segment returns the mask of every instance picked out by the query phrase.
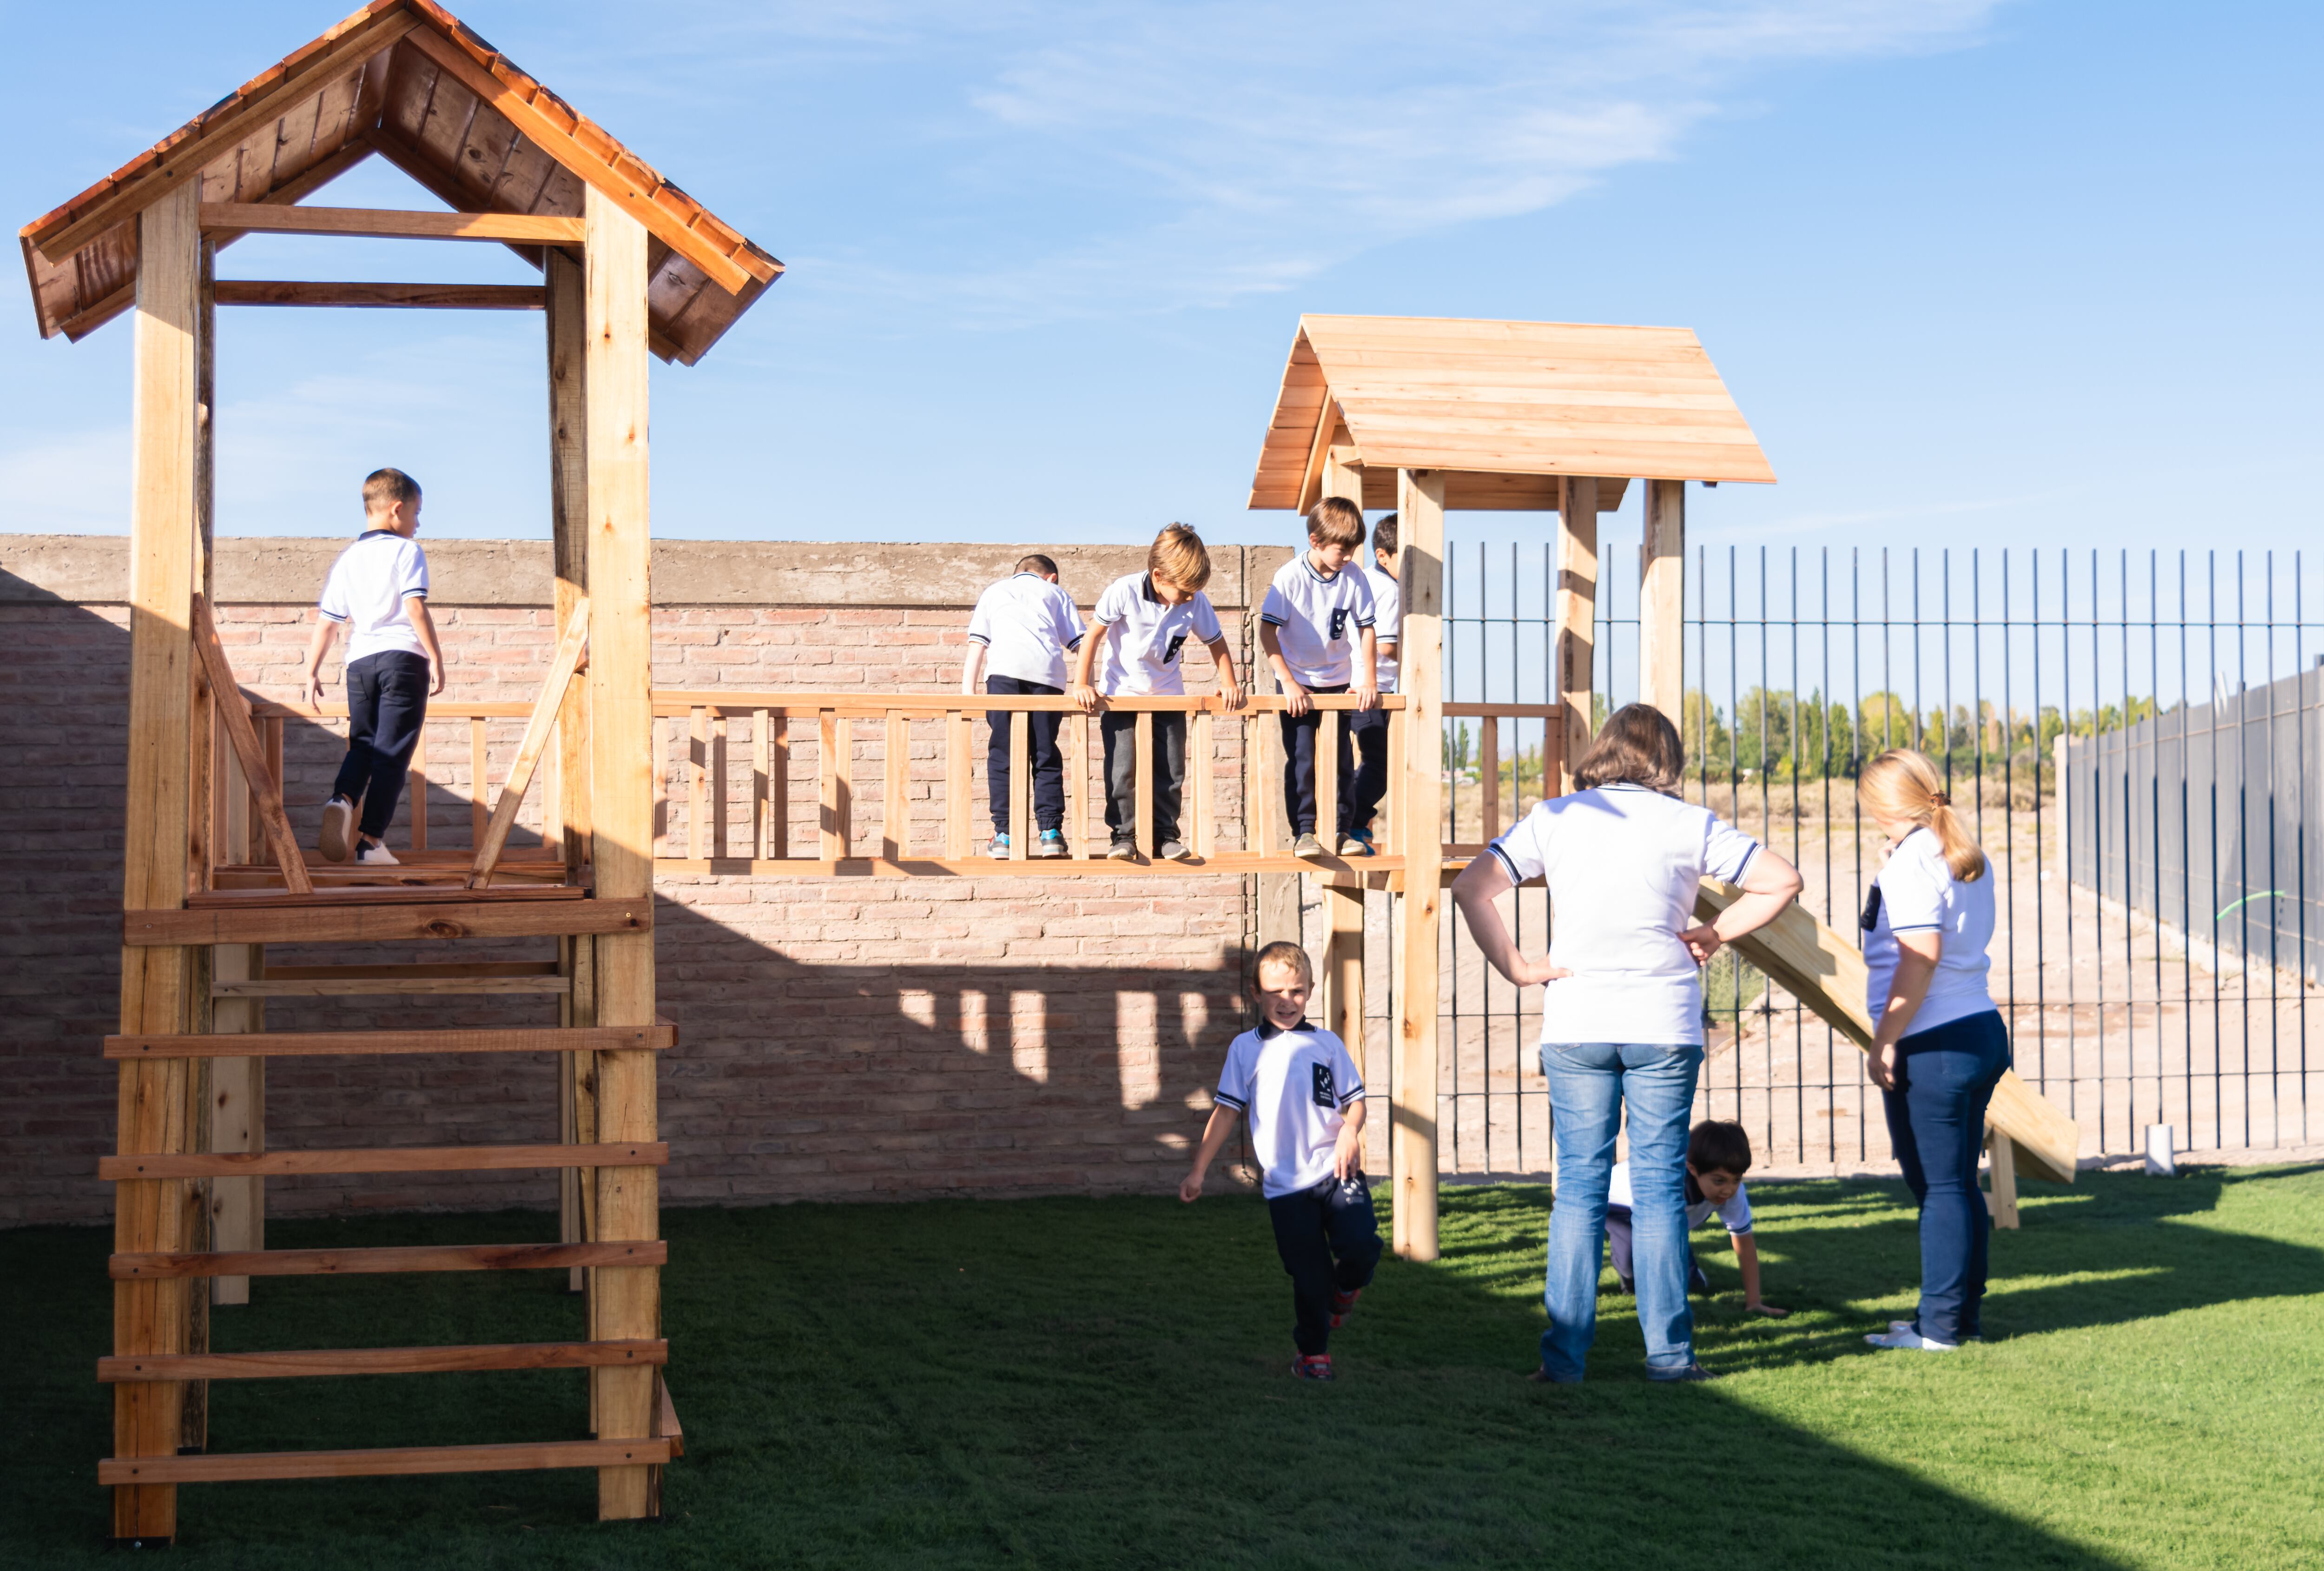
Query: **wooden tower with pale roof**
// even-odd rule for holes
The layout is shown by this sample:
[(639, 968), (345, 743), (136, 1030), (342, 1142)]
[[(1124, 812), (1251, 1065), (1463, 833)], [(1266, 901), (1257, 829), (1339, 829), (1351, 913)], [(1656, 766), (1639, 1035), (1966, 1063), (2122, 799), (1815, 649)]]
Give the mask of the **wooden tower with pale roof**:
[[(41, 332), (76, 339), (125, 314), (134, 333), (127, 801), (120, 1032), (105, 1042), (120, 1072), (118, 1145), (99, 1173), (116, 1183), (114, 1351), (98, 1370), (115, 1393), (114, 1454), (101, 1464), (116, 1539), (152, 1545), (174, 1536), (178, 1485), (208, 1481), (548, 1468), (595, 1468), (601, 1517), (654, 1515), (660, 1467), (680, 1448), (660, 1327), (656, 1061), (676, 1035), (656, 1014), (652, 928), (647, 356), (693, 365), (779, 274), (781, 265), (429, 0), (375, 0), (21, 233)], [(414, 855), (392, 883), (307, 862), (283, 818), (278, 752), (229, 670), (210, 610), (214, 335), (217, 306), (534, 310), (544, 319), (558, 651), (490, 815), (469, 850)], [(595, 1434), (512, 1445), (219, 1455), (206, 1451), (208, 1382), (259, 1377), (411, 1373), (493, 1369), (586, 1370)], [(564, 1144), (269, 1152), (263, 1148), (263, 1070), (271, 1057), (482, 1052), (549, 1054), (561, 1073)], [(253, 1278), (512, 1268), (572, 1271), (586, 1288), (584, 1335), (566, 1343), (216, 1354), (208, 1346), (209, 1304), (248, 1301)], [(561, 1242), (334, 1251), (265, 1250), (261, 1188), (268, 1174), (453, 1170), (490, 1167), (558, 1169), (567, 1198)], [(561, 956), (536, 990), (560, 998), (558, 1026), (505, 1030), (264, 1033), (264, 993), (479, 992), (490, 962), (313, 968), (298, 988), (267, 981), (267, 944), (440, 941), (555, 936)], [(216, 253), (254, 232), (504, 244), (542, 271), (538, 285), (216, 281)], [(374, 154), (399, 167), (453, 211), (378, 211), (307, 206), (326, 183)], [(554, 856), (502, 855), (535, 772), (549, 774)]]

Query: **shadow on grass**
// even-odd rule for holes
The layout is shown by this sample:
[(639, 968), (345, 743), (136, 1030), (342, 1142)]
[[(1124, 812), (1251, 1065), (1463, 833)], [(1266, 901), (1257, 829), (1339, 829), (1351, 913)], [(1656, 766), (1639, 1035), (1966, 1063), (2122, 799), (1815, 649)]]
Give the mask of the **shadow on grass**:
[[(1289, 1295), (1256, 1200), (1076, 1199), (669, 1212), (666, 1315), (688, 1455), (668, 1473), (664, 1524), (596, 1527), (587, 1474), (216, 1486), (184, 1491), (179, 1564), (262, 1568), (329, 1563), (463, 1566), (1366, 1566), (1552, 1562), (1561, 1566), (2111, 1566), (2116, 1563), (1844, 1445), (1764, 1412), (1717, 1387), (1649, 1387), (1613, 1313), (1602, 1324), (1600, 1380), (1552, 1391), (1522, 1381), (1538, 1331), (1538, 1190), (1461, 1189), (1445, 1195), (1447, 1260), (1431, 1267), (1390, 1261), (1336, 1346), (1344, 1376), (1330, 1387), (1289, 1379)], [(61, 1567), (93, 1560), (106, 1519), (93, 1462), (107, 1446), (109, 1401), (89, 1377), (107, 1327), (101, 1229), (37, 1229), (1, 1235), (0, 1298), (18, 1328), (0, 1529), (13, 1563)], [(213, 1446), (223, 1450), (533, 1438), (580, 1433), (586, 1420), (581, 1376), (558, 1372), (214, 1385)], [(579, 1334), (578, 1305), (547, 1274), (261, 1281), (253, 1310), (217, 1318), (221, 1348), (566, 1338)], [(1882, 1188), (1815, 1193), (1834, 1224), (1784, 1228), (1780, 1253), (1802, 1285), (1857, 1271), (1867, 1235), (1904, 1237), (1910, 1225)], [(281, 1224), (282, 1246), (548, 1237), (553, 1218), (510, 1214)], [(2135, 1205), (2108, 1191), (2041, 1216), (2044, 1249), (2098, 1260)]]

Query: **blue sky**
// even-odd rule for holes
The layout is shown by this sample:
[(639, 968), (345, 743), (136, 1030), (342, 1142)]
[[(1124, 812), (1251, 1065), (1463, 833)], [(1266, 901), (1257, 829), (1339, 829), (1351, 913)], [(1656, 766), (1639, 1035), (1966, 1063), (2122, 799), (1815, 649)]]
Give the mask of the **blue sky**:
[[(791, 270), (700, 367), (654, 369), (655, 530), (670, 537), (1140, 541), (1175, 517), (1227, 541), (1287, 539), (1289, 518), (1242, 508), (1282, 360), (1301, 310), (1684, 324), (1700, 333), (1782, 476), (1775, 488), (1726, 486), (1690, 502), (1694, 539), (1716, 546), (2303, 546), (2318, 513), (2307, 479), (2319, 448), (2318, 250), (2323, 8), (2309, 5), (1758, 0), (1755, 3), (1123, 5), (1005, 0), (982, 6), (694, 4), (645, 27), (635, 5), (466, 0), (464, 19), (786, 262)], [(352, 528), (355, 480), (381, 462), (407, 467), (429, 487), (431, 535), (545, 535), (546, 449), (537, 317), (232, 311), (220, 336), (220, 531), (318, 534)], [(337, 7), (248, 0), (188, 31), (161, 4), (106, 5), (105, 93), (44, 62), (88, 52), (91, 11), (12, 5), (4, 185), (18, 224), (50, 208), (337, 18)], [(23, 288), (0, 337), (0, 530), (116, 531), (125, 516), (128, 327), (119, 322), (78, 347), (37, 340)], [(528, 270), (499, 248), (255, 238), (226, 254), (226, 276), (524, 280)], [(431, 205), (376, 162), (313, 199), (335, 205)], [(1466, 518), (1471, 537), (1539, 536), (1538, 519)]]

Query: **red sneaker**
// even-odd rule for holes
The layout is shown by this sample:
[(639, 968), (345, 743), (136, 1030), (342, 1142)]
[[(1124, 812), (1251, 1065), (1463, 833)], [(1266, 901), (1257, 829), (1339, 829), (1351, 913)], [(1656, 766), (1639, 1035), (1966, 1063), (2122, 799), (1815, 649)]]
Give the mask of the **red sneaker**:
[(1344, 1291), (1334, 1291), (1331, 1302), (1330, 1326), (1336, 1329), (1343, 1325), (1361, 1295), (1361, 1288)]
[(1291, 1368), (1296, 1377), (1305, 1380), (1330, 1382), (1335, 1378), (1330, 1354), (1296, 1355)]

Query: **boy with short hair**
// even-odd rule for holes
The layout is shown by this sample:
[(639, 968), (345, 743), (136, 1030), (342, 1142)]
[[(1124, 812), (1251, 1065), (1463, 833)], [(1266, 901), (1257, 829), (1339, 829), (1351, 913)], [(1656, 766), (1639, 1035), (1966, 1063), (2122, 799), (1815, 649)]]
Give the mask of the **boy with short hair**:
[[(1688, 1229), (1700, 1226), (1715, 1212), (1726, 1225), (1742, 1278), (1747, 1310), (1775, 1318), (1785, 1317), (1788, 1310), (1763, 1302), (1752, 1215), (1743, 1179), (1754, 1159), (1748, 1134), (1739, 1123), (1706, 1120), (1692, 1126), (1686, 1160), (1685, 1201)], [(1624, 1293), (1636, 1291), (1631, 1264), (1633, 1234), (1629, 1162), (1616, 1163), (1610, 1173), (1606, 1226), (1614, 1269)], [(1688, 1253), (1688, 1290), (1707, 1296), (1711, 1291), (1707, 1276), (1695, 1261), (1690, 1243)]]
[[(981, 678), (991, 696), (1059, 696), (1065, 689), (1067, 652), (1078, 649), (1084, 638), (1075, 605), (1059, 585), (1057, 565), (1047, 555), (1029, 554), (1019, 560), (1012, 576), (986, 588), (970, 619), (961, 692), (974, 695)], [(1032, 802), (1039, 836), (1028, 854), (1035, 858), (1057, 858), (1068, 855), (1062, 831), (1065, 809), (1063, 757), (1057, 740), (1062, 716), (1056, 712), (1028, 713)], [(1011, 711), (989, 710), (988, 781), (991, 815), (995, 832), (989, 847), (991, 857), (1007, 859), (1011, 852)]]
[(1366, 1103), (1360, 1073), (1341, 1038), (1305, 1020), (1314, 975), (1311, 961), (1300, 945), (1276, 941), (1259, 952), (1252, 988), (1262, 1014), (1261, 1025), (1231, 1042), (1215, 1094), (1215, 1105), (1178, 1193), (1186, 1204), (1200, 1197), (1208, 1169), (1231, 1135), (1238, 1117), (1250, 1119), (1250, 1141), (1284, 1269), (1294, 1281), (1296, 1376), (1313, 1381), (1334, 1378), (1328, 1345), (1330, 1331), (1343, 1323), (1375, 1271), (1382, 1248), (1360, 1157)]
[(425, 718), (428, 698), (446, 686), (446, 662), (426, 605), (429, 578), (424, 552), (416, 541), (423, 494), (414, 480), (397, 468), (379, 468), (362, 485), (365, 528), (333, 563), (320, 597), (306, 662), (305, 695), (318, 707), (323, 696), (322, 663), (343, 624), (349, 637), (342, 671), (349, 715), (348, 748), (323, 811), (319, 849), (329, 861), (392, 865), (398, 862), (380, 840), (393, 815)]
[[(1401, 596), (1397, 570), (1397, 513), (1388, 513), (1373, 525), (1371, 541), (1373, 563), (1361, 569), (1374, 599), (1377, 687), (1382, 697), (1396, 693), (1398, 670), (1397, 657), (1401, 619)], [(1385, 708), (1374, 708), (1350, 716), (1358, 757), (1349, 836), (1360, 844), (1362, 855), (1376, 854), (1373, 820), (1388, 788), (1388, 716)]]
[[(1349, 571), (1364, 540), (1361, 509), (1346, 498), (1326, 497), (1307, 513), (1308, 550), (1277, 571), (1262, 603), (1259, 638), (1287, 701), (1280, 721), (1285, 752), (1284, 797), (1298, 857), (1321, 856), (1325, 849), (1319, 837), (1314, 752), (1323, 716), (1313, 706), (1311, 694), (1356, 693), (1359, 715), (1377, 707), (1375, 613), (1371, 593), (1361, 571)], [(1365, 854), (1366, 846), (1351, 835), (1355, 787), (1351, 726), (1337, 728), (1338, 799), (1333, 806), (1333, 845), (1342, 855)]]
[[(1230, 710), (1240, 709), (1242, 694), (1231, 649), (1204, 587), (1212, 573), (1207, 550), (1198, 534), (1184, 523), (1172, 523), (1158, 534), (1149, 550), (1148, 570), (1119, 578), (1101, 596), (1088, 624), (1073, 679), (1072, 698), (1087, 713), (1101, 713), (1104, 697), (1185, 694), (1181, 652), (1189, 635), (1203, 642), (1218, 667), (1222, 695)], [(1110, 832), (1109, 859), (1130, 860), (1136, 857), (1136, 714), (1106, 710), (1101, 719), (1107, 785), (1105, 820)], [(1184, 862), (1193, 854), (1180, 837), (1179, 821), (1185, 775), (1185, 715), (1180, 713), (1155, 712), (1150, 731), (1157, 752), (1153, 785), (1153, 828), (1158, 859)], [(1102, 651), (1103, 661), (1093, 687), (1091, 667)]]

